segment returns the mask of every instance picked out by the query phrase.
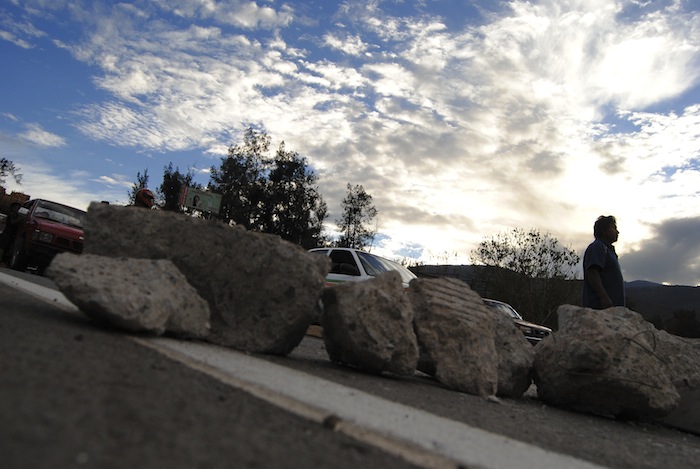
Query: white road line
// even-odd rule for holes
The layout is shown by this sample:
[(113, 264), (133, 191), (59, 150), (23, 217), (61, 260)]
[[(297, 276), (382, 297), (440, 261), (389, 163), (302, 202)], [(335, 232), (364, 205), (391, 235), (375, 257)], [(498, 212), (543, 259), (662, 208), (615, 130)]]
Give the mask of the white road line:
[(163, 338), (146, 341), (156, 348), (167, 350), (204, 365), (204, 369), (212, 369), (239, 382), (248, 384), (255, 393), (255, 389), (271, 391), (310, 408), (312, 413), (317, 416), (335, 417), (341, 422), (348, 422), (354, 426), (366, 429), (376, 435), (384, 435), (427, 453), (436, 453), (452, 461), (472, 467), (495, 468), (589, 468), (600, 467), (591, 463), (547, 450), (428, 413), (424, 411), (374, 396), (370, 394), (232, 350), (195, 342), (186, 342)]
[(80, 310), (59, 291), (29, 282), (20, 278), (1, 272), (0, 273), (0, 283), (15, 287), (17, 289), (37, 297), (43, 300), (54, 304), (66, 310), (78, 312)]
[[(416, 464), (426, 467), (454, 467), (459, 465), (484, 468), (529, 468), (548, 469), (601, 467), (582, 460), (550, 451), (441, 417), (351, 388), (229, 349), (206, 343), (160, 338), (147, 339), (131, 337), (137, 342), (167, 356), (291, 412), (371, 444)], [(59, 292), (0, 273), (0, 281), (59, 305), (65, 309), (77, 309)]]

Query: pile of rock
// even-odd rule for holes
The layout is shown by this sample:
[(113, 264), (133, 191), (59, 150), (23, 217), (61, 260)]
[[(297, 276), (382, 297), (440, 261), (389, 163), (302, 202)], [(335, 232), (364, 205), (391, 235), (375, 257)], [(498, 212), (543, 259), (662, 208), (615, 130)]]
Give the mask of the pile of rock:
[(387, 273), (371, 281), (323, 287), (330, 261), (275, 237), (205, 220), (164, 212), (92, 203), (88, 211), (84, 255), (59, 254), (47, 271), (70, 300), (92, 317), (129, 330), (198, 338), (249, 352), (286, 355), (301, 342), (309, 325), (320, 317), (329, 360), (370, 372), (412, 375), (417, 369), (430, 375), (451, 389), (481, 396), (520, 397), (535, 382), (540, 400), (565, 408), (627, 418), (657, 418), (667, 416), (687, 399), (696, 398), (700, 383), (700, 341), (675, 337), (656, 329), (637, 314), (624, 308), (596, 311), (564, 305), (559, 310), (559, 330), (533, 348), (509, 318), (491, 313), (465, 283), (455, 279), (415, 279), (406, 291), (397, 272)]
[[(273, 236), (250, 232), (244, 229), (202, 219), (183, 216), (176, 213), (94, 203), (89, 206), (85, 231), (84, 254), (67, 261), (68, 253), (56, 257), (46, 273), (63, 290), (67, 283), (85, 285), (82, 289), (65, 289), (65, 296), (94, 317), (110, 306), (90, 306), (106, 297), (100, 292), (108, 287), (111, 298), (125, 297), (133, 301), (118, 312), (113, 310), (103, 319), (108, 320), (115, 314), (131, 316), (145, 306), (138, 301), (147, 301), (149, 293), (144, 296), (139, 284), (148, 284), (150, 289), (164, 291), (162, 296), (189, 295), (191, 303), (198, 303), (201, 296), (210, 309), (209, 330), (204, 340), (246, 351), (284, 355), (294, 349), (302, 340), (310, 323), (318, 316), (318, 300), (330, 265), (329, 261)], [(163, 259), (170, 261), (194, 288), (188, 293), (142, 264), (134, 272), (128, 264), (109, 263), (108, 258)], [(96, 282), (95, 269), (103, 271), (101, 282)], [(173, 309), (172, 315), (181, 315), (180, 309)]]

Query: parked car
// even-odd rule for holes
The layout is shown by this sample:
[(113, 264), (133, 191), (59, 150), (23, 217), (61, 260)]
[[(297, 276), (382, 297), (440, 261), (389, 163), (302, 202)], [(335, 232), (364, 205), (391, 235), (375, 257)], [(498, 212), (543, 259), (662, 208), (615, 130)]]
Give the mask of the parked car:
[(407, 288), (410, 281), (417, 277), (409, 269), (396, 262), (361, 250), (349, 248), (315, 248), (308, 251), (318, 255), (325, 255), (330, 257), (332, 262), (331, 270), (326, 278), (326, 285), (330, 286), (349, 281), (364, 281), (373, 278), (384, 272), (394, 270), (400, 273), (404, 287)]
[(39, 273), (43, 272), (57, 253), (66, 252), (81, 253), (83, 249), (84, 233), (83, 227), (87, 216), (85, 211), (58, 203), (42, 199), (35, 199), (27, 202), (19, 209), (20, 224), (12, 244), (9, 263), (11, 268), (17, 270), (26, 270), (28, 266), (35, 266)]
[(512, 318), (516, 325), (523, 333), (529, 342), (534, 345), (538, 343), (553, 331), (548, 327), (525, 321), (519, 313), (509, 304), (499, 301), (485, 298), (483, 301), (486, 306), (492, 309), (508, 315)]

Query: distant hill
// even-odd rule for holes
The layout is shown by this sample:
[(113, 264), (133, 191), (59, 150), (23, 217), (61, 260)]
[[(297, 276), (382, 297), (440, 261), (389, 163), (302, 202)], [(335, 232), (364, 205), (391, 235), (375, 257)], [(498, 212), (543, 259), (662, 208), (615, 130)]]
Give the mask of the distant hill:
[(667, 286), (658, 284), (627, 289), (628, 308), (638, 312), (659, 329), (663, 329), (673, 334), (686, 337), (700, 337), (700, 287), (678, 286)]
[(690, 311), (696, 310), (700, 311), (700, 287), (656, 285), (653, 284), (645, 286), (638, 286), (627, 288), (627, 294), (629, 306), (639, 312), (648, 312), (655, 311), (661, 313), (666, 313), (679, 310)]
[(665, 285), (649, 281), (643, 280), (636, 280), (629, 282), (625, 282), (625, 286), (627, 290), (632, 289), (641, 288), (656, 287), (660, 287)]

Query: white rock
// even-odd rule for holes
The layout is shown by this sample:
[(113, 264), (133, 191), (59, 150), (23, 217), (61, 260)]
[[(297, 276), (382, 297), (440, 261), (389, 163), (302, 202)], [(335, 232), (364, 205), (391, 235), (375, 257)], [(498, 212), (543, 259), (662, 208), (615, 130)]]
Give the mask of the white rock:
[(209, 307), (172, 262), (163, 259), (159, 260), (115, 258), (87, 254), (79, 255), (63, 253), (56, 256), (47, 270), (47, 274), (67, 297), (86, 314), (96, 319), (130, 331), (144, 331), (160, 334), (167, 332), (182, 336), (198, 338), (205, 337), (209, 331)]

